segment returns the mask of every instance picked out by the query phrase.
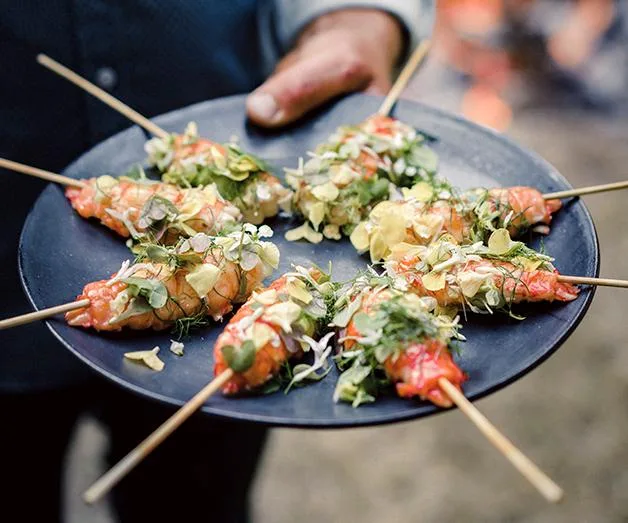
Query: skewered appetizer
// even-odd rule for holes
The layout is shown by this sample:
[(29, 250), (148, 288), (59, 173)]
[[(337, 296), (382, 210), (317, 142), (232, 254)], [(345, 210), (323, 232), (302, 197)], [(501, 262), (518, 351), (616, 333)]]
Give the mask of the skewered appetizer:
[(349, 235), (355, 226), (367, 217), (370, 210), (379, 202), (388, 199), (392, 186), (409, 187), (421, 180), (432, 180), (437, 170), (437, 156), (426, 144), (427, 138), (410, 127), (390, 117), (374, 115), (356, 127), (342, 127), (314, 152), (306, 163), (301, 160), (298, 169), (286, 169), (286, 180), (294, 190), (293, 207), (306, 221), (302, 226), (287, 233), (286, 238), (290, 240), (304, 239), (317, 244), (323, 237), (340, 240), (341, 234)]
[(65, 318), (70, 325), (105, 331), (118, 331), (124, 328), (162, 330), (173, 325), (182, 331), (209, 318), (218, 320), (231, 311), (234, 305), (245, 302), (251, 294), (278, 265), (279, 251), (275, 245), (261, 239), (272, 236), (272, 231), (266, 225), (259, 228), (246, 223), (240, 230), (220, 236), (210, 236), (200, 233), (188, 239), (181, 240), (176, 246), (166, 247), (154, 244), (142, 244), (136, 247), (137, 261), (132, 264), (125, 262), (117, 273), (109, 279), (88, 283), (76, 300), (89, 299), (91, 303), (86, 307), (68, 312)]
[(404, 200), (384, 201), (373, 208), (368, 217), (355, 228), (349, 239), (359, 252), (369, 251), (372, 263), (388, 257), (395, 244), (402, 242), (414, 245), (428, 245), (438, 239), (441, 235), (448, 234), (459, 244), (486, 242), (490, 234), (497, 229), (506, 228), (513, 237), (519, 236), (532, 227), (539, 232), (548, 233), (552, 216), (561, 206), (560, 200), (545, 200), (539, 191), (530, 187), (513, 187), (501, 189), (473, 189), (458, 196), (455, 189), (442, 181), (438, 187), (422, 181), (410, 189), (403, 189)]
[(236, 373), (224, 386), (223, 393), (234, 394), (257, 389), (278, 375), (289, 360), (299, 359), (304, 351), (312, 350), (314, 354), (314, 364), (298, 364), (292, 371), (292, 379), (289, 386), (301, 381), (322, 379), (329, 369), (328, 358), (332, 349), (326, 345), (333, 333), (328, 334), (319, 341), (313, 339), (325, 323), (328, 299), (333, 296), (334, 288), (327, 275), (315, 267), (308, 270), (302, 267), (296, 267), (294, 272), (289, 273), (276, 280), (267, 288), (259, 292), (255, 292), (230, 321), (214, 346), (215, 376), (230, 368)]
[(346, 369), (340, 376), (334, 394), (334, 400), (350, 402), (355, 407), (368, 402), (373, 402), (382, 390), (393, 384), (399, 397), (426, 399), (441, 407), (450, 407), (452, 403), (447, 394), (443, 393), (438, 383), (440, 378), (446, 378), (459, 390), (466, 377), (453, 360), (450, 349), (454, 340), (463, 338), (459, 333), (458, 321), (444, 315), (434, 315), (431, 300), (422, 299), (415, 295), (401, 292), (389, 286), (372, 286), (367, 276), (360, 276), (348, 291), (344, 291), (336, 305), (338, 311), (332, 323), (342, 329), (339, 334), (340, 352), (336, 358), (341, 369)]
[(68, 187), (65, 194), (74, 209), (84, 218), (97, 218), (104, 225), (124, 237), (131, 237), (135, 240), (146, 241), (159, 241), (163, 243), (174, 243), (180, 236), (192, 236), (199, 232), (210, 234), (217, 234), (227, 226), (242, 220), (242, 215), (238, 209), (220, 196), (215, 186), (211, 185), (201, 188), (180, 188), (174, 185), (152, 181), (146, 178), (141, 170), (129, 172), (136, 177), (125, 176), (118, 178), (106, 175), (87, 180), (84, 188)]
[(470, 310), (475, 313), (491, 313), (496, 310), (506, 312), (515, 317), (511, 309), (513, 304), (524, 302), (553, 301), (573, 301), (578, 295), (579, 289), (571, 284), (559, 282), (559, 274), (552, 264), (553, 259), (528, 248), (521, 242), (512, 241), (506, 229), (499, 229), (490, 235), (487, 246), (479, 242), (471, 245), (461, 246), (454, 242), (451, 237), (444, 236), (430, 246), (418, 246), (402, 243), (393, 247), (390, 257), (384, 264), (387, 276), (392, 278), (394, 287), (412, 292), (420, 296), (434, 298), (441, 309)]
[(418, 132), (413, 128), (394, 118), (377, 114), (371, 116), (357, 126), (342, 126), (322, 144), (317, 147), (316, 153), (322, 155), (330, 153), (343, 160), (356, 160), (371, 174), (379, 170), (393, 183), (399, 187), (410, 187), (419, 179), (430, 179), (437, 173), (438, 161), (437, 156), (426, 144), (428, 140), (427, 136)]
[(236, 143), (221, 144), (199, 137), (196, 123), (190, 122), (182, 135), (172, 134), (165, 138), (153, 138), (147, 142), (145, 147), (149, 163), (163, 173), (163, 181), (185, 187), (207, 186), (215, 183), (221, 195), (239, 208), (248, 223), (261, 224), (265, 219), (276, 215), (281, 208), (288, 208), (292, 192), (284, 187), (277, 178), (268, 172), (268, 168), (261, 160), (250, 154), (244, 153)]

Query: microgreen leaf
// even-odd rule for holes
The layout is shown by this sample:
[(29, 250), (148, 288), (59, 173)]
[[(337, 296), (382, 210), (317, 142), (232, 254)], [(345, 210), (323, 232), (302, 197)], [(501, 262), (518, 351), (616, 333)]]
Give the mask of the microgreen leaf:
[(255, 343), (251, 340), (247, 340), (238, 348), (232, 345), (227, 345), (222, 348), (223, 354), (228, 365), (233, 371), (240, 373), (244, 372), (252, 366), (255, 360), (256, 352)]
[(177, 207), (170, 201), (160, 196), (153, 196), (147, 200), (141, 210), (139, 224), (143, 227), (149, 227), (167, 218), (170, 220), (174, 219), (179, 213)]
[(144, 252), (147, 258), (154, 262), (161, 263), (167, 263), (169, 260), (169, 254), (168, 250), (164, 247), (159, 245), (153, 244), (149, 244), (146, 248)]
[(153, 310), (153, 308), (147, 303), (145, 299), (141, 298), (140, 299), (134, 298), (123, 313), (113, 318), (109, 322), (110, 324), (114, 324), (132, 317), (140, 315)]
[(360, 312), (355, 315), (353, 321), (355, 326), (359, 332), (363, 334), (369, 331), (375, 331), (381, 328), (388, 322), (388, 318), (382, 315), (370, 316), (364, 312)]
[(132, 180), (137, 181), (146, 180), (147, 178), (144, 170), (141, 165), (135, 163), (123, 176)]
[(365, 333), (372, 328), (370, 324), (371, 320), (368, 314), (364, 312), (360, 312), (355, 315), (353, 319), (353, 323), (357, 330), (361, 333)]
[(332, 323), (333, 326), (342, 327), (342, 328), (346, 327), (353, 316), (357, 311), (360, 307), (362, 302), (362, 297), (358, 296), (346, 306), (341, 309), (336, 314), (333, 318)]
[(133, 287), (137, 295), (144, 297), (150, 306), (154, 309), (158, 309), (162, 307), (167, 303), (169, 295), (166, 287), (161, 281), (136, 277), (130, 277), (122, 280), (125, 283), (131, 287)]
[(418, 145), (412, 148), (410, 160), (412, 164), (421, 167), (429, 173), (435, 173), (438, 169), (438, 157), (434, 151), (430, 148), (422, 145)]

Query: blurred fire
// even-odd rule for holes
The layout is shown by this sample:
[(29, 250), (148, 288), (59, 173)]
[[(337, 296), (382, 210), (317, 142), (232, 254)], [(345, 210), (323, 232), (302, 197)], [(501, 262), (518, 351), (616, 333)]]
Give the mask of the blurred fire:
[(510, 38), (515, 24), (520, 29), (538, 4), (546, 3), (545, 8), (566, 7), (566, 14), (544, 39), (545, 52), (558, 68), (575, 70), (591, 57), (598, 39), (608, 29), (616, 14), (613, 0), (575, 0), (564, 2), (557, 1), (549, 3), (538, 0), (440, 0), (434, 38), (436, 44), (435, 55), (450, 67), (460, 72), (467, 78), (469, 86), (462, 98), (460, 109), (467, 118), (500, 131), (506, 130), (512, 121), (513, 111), (508, 95), (518, 75), (522, 74), (529, 65), (523, 57), (530, 50), (525, 48), (525, 42)]

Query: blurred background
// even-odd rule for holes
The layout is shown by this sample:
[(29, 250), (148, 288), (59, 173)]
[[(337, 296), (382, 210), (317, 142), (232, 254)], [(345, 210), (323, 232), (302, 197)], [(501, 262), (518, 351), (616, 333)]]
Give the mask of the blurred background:
[[(587, 316), (570, 340), (546, 363), (508, 388), (477, 403), (488, 417), (567, 491), (564, 504), (549, 506), (479, 434), (460, 413), (455, 411), (428, 419), (372, 429), (332, 431), (274, 430), (255, 487), (255, 515), (258, 523), (370, 522), (621, 522), (628, 521), (628, 348), (622, 326), (628, 305), (628, 292), (601, 287)], [(576, 186), (617, 181), (628, 178), (628, 2), (620, 0), (439, 0), (433, 52), (420, 74), (414, 80), (404, 96), (450, 110), (506, 134), (546, 158)], [(112, 521), (106, 503), (90, 509), (80, 502), (80, 492), (100, 474), (100, 461), (106, 440), (96, 421), (86, 417), (77, 432), (67, 472), (69, 487), (66, 501), (71, 522), (105, 523)], [(587, 197), (586, 202), (597, 225), (602, 254), (601, 275), (628, 279), (628, 219), (624, 191)]]

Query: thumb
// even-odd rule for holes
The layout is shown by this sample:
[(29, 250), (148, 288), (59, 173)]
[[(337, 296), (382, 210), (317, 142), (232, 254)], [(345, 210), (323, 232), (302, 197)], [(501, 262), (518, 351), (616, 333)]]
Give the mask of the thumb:
[(315, 107), (336, 96), (367, 87), (372, 81), (371, 68), (362, 60), (348, 57), (336, 52), (327, 52), (305, 58), (297, 59), (287, 57), (289, 65), (280, 66), (276, 72), (247, 98), (246, 106), (248, 115), (254, 123), (267, 127), (278, 127), (294, 121)]

